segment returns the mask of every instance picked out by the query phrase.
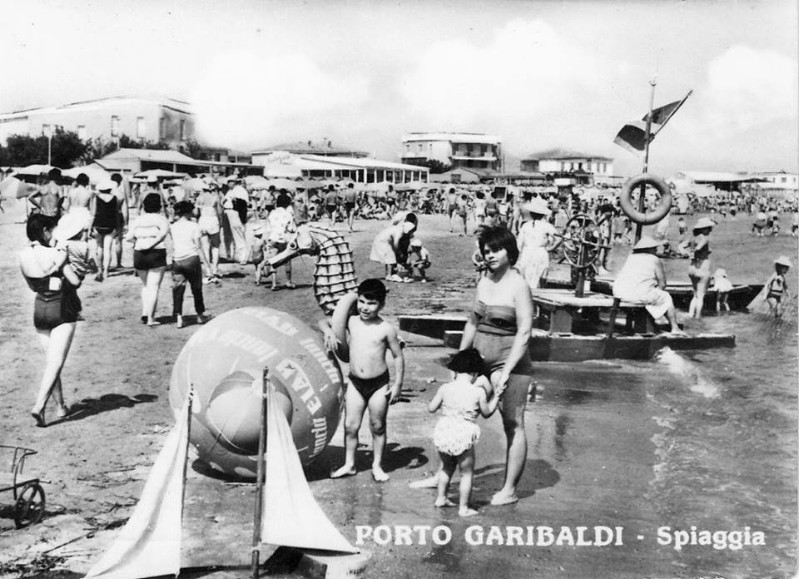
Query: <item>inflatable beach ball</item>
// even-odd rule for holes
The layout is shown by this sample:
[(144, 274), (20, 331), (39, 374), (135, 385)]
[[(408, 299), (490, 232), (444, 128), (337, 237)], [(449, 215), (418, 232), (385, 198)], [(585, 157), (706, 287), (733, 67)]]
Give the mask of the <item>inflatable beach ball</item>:
[(171, 376), (169, 398), (174, 413), (179, 412), (191, 384), (195, 389), (190, 438), (202, 461), (221, 473), (244, 479), (255, 479), (257, 467), (256, 459), (260, 429), (261, 395), (265, 367), (276, 392), (276, 400), (287, 417), (301, 462), (307, 464), (322, 452), (336, 431), (343, 407), (342, 376), (335, 359), (328, 354), (319, 335), (296, 318), (284, 312), (265, 307), (251, 307), (229, 311), (215, 318), (201, 328), (189, 339), (176, 360)]

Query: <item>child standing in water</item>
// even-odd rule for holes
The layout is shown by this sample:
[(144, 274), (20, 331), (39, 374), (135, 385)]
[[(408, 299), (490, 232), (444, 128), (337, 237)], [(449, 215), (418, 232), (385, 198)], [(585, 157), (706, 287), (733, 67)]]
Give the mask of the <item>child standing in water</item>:
[(496, 410), (501, 392), (500, 388), (495, 392), (489, 402), (487, 393), (492, 389), (488, 380), (484, 375), (484, 360), (475, 348), (468, 348), (456, 353), (446, 367), (454, 373), (454, 380), (441, 386), (427, 408), (432, 413), (441, 408), (443, 413), (436, 426), (433, 435), (433, 442), (439, 454), (441, 465), (438, 475), (438, 494), (434, 504), (439, 507), (455, 506), (447, 497), (447, 490), (456, 467), (460, 468), (461, 473), (459, 507), (459, 516), (464, 517), (475, 515), (477, 511), (469, 507), (475, 458), (474, 446), (480, 436), (480, 429), (476, 422), (478, 414), (487, 417), (491, 416)]
[(725, 269), (721, 268), (718, 268), (713, 275), (713, 289), (715, 289), (717, 293), (716, 300), (716, 312), (719, 313), (723, 310), (729, 312), (730, 308), (728, 303), (729, 293), (733, 288), (732, 282), (729, 279)]
[(765, 284), (766, 292), (766, 301), (769, 306), (770, 312), (776, 319), (782, 316), (783, 302), (788, 295), (788, 288), (785, 277), (792, 264), (789, 258), (785, 256), (781, 256), (774, 261), (775, 271)]

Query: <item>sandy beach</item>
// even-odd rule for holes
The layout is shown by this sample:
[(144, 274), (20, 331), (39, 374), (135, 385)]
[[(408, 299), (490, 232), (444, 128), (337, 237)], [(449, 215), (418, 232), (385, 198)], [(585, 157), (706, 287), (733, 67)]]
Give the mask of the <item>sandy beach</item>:
[[(342, 430), (306, 472), (316, 499), (347, 538), (372, 553), (366, 577), (610, 577), (792, 577), (796, 570), (796, 325), (787, 324), (782, 334), (754, 332), (749, 313), (686, 322), (686, 331), (737, 331), (736, 350), (690, 354), (685, 360), (719, 391), (715, 399), (693, 391), (696, 381), (669, 371), (663, 362), (594, 361), (577, 364), (538, 364), (526, 417), (530, 451), (517, 505), (493, 508), (487, 502), (501, 483), (504, 441), (499, 416), (485, 421), (478, 449), (473, 501), (480, 514), (462, 521), (454, 510), (434, 508), (432, 491), (410, 489), (407, 484), (433, 472), (438, 464), (429, 436), (435, 421), (425, 404), (449, 374), (440, 361), (451, 352), (430, 339), (406, 333), (406, 377), (402, 401), (389, 411), (388, 484), (374, 484), (368, 470), (370, 451), (368, 428), (362, 429), (357, 476), (331, 481), (327, 473), (343, 459)], [(183, 305), (190, 325), (179, 330), (167, 316), (172, 307), (168, 281), (162, 286), (158, 314), (163, 324), (153, 329), (138, 323), (140, 282), (127, 270), (114, 273), (102, 284), (89, 279), (79, 291), (85, 310), (63, 372), (64, 394), (75, 413), (67, 420), (37, 429), (29, 415), (43, 359), (31, 322), (33, 297), (16, 267), (15, 254), (25, 243), (20, 203), (0, 215), (0, 268), (5, 298), (0, 306), (0, 365), (3, 369), (2, 443), (35, 448), (28, 470), (40, 474), (47, 494), (47, 512), (41, 524), (15, 531), (7, 492), (0, 495), (0, 577), (81, 577), (108, 545), (135, 505), (151, 464), (173, 422), (167, 396), (172, 363), (195, 329), (190, 299)], [(252, 533), (253, 485), (219, 480), (193, 461), (188, 470), (184, 522), (184, 568), (248, 565)], [(443, 313), (465, 316), (471, 304), (475, 279), (469, 261), (475, 238), (449, 234), (445, 216), (421, 215), (418, 235), (434, 256), (430, 284), (391, 284), (385, 314), (391, 321), (401, 314)], [(737, 390), (736, 357), (754, 358), (767, 349), (771, 366), (780, 365), (766, 379), (783, 388), (794, 385), (785, 398), (775, 398), (787, 422), (763, 444), (776, 452), (761, 472), (751, 468), (758, 441), (747, 446), (738, 440), (730, 407), (746, 402), (726, 395)], [(664, 393), (673, 393), (702, 410), (695, 423), (729, 436), (723, 469), (740, 473), (719, 492), (720, 502), (681, 492), (691, 478), (668, 479), (673, 455), (688, 462), (700, 455), (669, 438), (682, 414), (664, 404)], [(216, 315), (245, 305), (283, 309), (310, 325), (322, 316), (311, 291), (313, 257), (294, 261), (295, 290), (270, 291), (253, 283), (252, 267), (225, 264), (223, 283), (205, 288), (207, 310)], [(787, 234), (775, 239), (749, 237), (750, 217), (741, 215), (720, 225), (714, 235), (714, 263), (724, 264), (735, 283), (762, 283), (770, 273), (770, 261), (779, 254), (796, 255), (797, 241)], [(766, 546), (750, 545), (735, 549), (696, 545), (676, 549), (674, 530), (695, 530), (764, 532)], [(368, 261), (369, 245), (384, 222), (359, 221), (350, 239), (359, 279), (381, 275), (382, 265)], [(769, 478), (779, 504), (763, 507), (780, 511), (780, 517), (750, 519), (749, 495)], [(506, 545), (508, 526), (551, 528), (556, 538), (566, 527), (574, 539), (547, 546), (547, 531), (533, 531), (523, 544)], [(415, 532), (412, 544), (397, 544), (396, 532), (407, 527), (449, 528), (451, 539), (440, 544)], [(186, 576), (239, 577), (243, 571), (219, 569)], [(669, 260), (668, 274), (685, 279), (686, 261)], [(617, 267), (628, 249), (618, 249), (611, 263)]]

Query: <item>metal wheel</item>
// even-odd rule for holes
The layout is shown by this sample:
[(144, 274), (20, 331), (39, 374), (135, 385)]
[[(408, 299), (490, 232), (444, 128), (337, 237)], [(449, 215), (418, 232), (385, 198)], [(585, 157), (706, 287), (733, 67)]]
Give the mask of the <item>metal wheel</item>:
[(16, 528), (20, 529), (24, 527), (38, 523), (43, 517), (45, 509), (45, 495), (44, 491), (38, 482), (29, 482), (24, 485), (19, 493), (15, 506), (15, 511), (14, 516)]
[(599, 225), (586, 214), (576, 214), (566, 223), (562, 237), (563, 255), (569, 264), (577, 268), (587, 268), (594, 264), (600, 256), (601, 249), (608, 247), (602, 244), (602, 237)]

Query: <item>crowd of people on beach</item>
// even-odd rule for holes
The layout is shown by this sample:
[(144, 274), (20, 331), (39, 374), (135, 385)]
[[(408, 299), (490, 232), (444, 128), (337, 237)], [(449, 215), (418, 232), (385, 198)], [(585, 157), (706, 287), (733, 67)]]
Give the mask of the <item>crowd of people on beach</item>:
[[(382, 466), (388, 407), (399, 399), (404, 376), (404, 356), (396, 328), (379, 316), (387, 297), (386, 283), (426, 283), (433, 258), (418, 236), (419, 213), (446, 214), (452, 234), (477, 236), (473, 261), (477, 278), (475, 297), (458, 352), (448, 363), (453, 379), (441, 387), (429, 405), (430, 412), (443, 412), (432, 437), (440, 459), (439, 473), (412, 486), (438, 488), (436, 507), (454, 506), (446, 493), (456, 467), (461, 471), (459, 513), (464, 516), (476, 514), (469, 501), (479, 427), (476, 418), (500, 411), (506, 440), (504, 484), (491, 499), (492, 505), (514, 504), (527, 453), (523, 410), (531, 394), (532, 370), (528, 346), (534, 319), (533, 295), (546, 281), (551, 256), (560, 245), (565, 252), (587, 219), (573, 217), (580, 214), (595, 220), (601, 256), (593, 273), (604, 274), (607, 254), (613, 244), (632, 244), (632, 252), (614, 282), (614, 296), (643, 304), (654, 319), (666, 318), (673, 334), (682, 335), (660, 260), (668, 251), (669, 217), (655, 226), (654, 235), (632, 240), (632, 223), (623, 215), (615, 198), (561, 197), (523, 189), (512, 193), (449, 186), (434, 190), (401, 190), (390, 185), (380, 194), (360, 190), (353, 182), (323, 183), (290, 189), (236, 175), (192, 180), (191, 187), (154, 178), (132, 184), (117, 173), (93, 185), (84, 173), (70, 186), (64, 186), (56, 169), (48, 174), (28, 201), (31, 209), (25, 226), (30, 245), (18, 258), (23, 276), (35, 294), (34, 325), (47, 359), (31, 415), (37, 426), (46, 426), (45, 407), (52, 397), (58, 419), (68, 415), (60, 377), (82, 310), (77, 290), (90, 274), (100, 284), (123, 265), (123, 242), (132, 243), (133, 268), (141, 283), (141, 322), (153, 328), (161, 324), (156, 315), (159, 291), (168, 271), (172, 281), (172, 313), (177, 329), (186, 325), (182, 307), (187, 284), (191, 290), (198, 324), (211, 320), (204, 303), (203, 286), (222, 283), (222, 255), (237, 267), (254, 265), (253, 282), (269, 281), (272, 290), (279, 290), (277, 268), (270, 266), (270, 258), (286, 250), (306, 222), (321, 222), (329, 228), (351, 233), (356, 219), (381, 219), (388, 224), (375, 235), (369, 257), (383, 266), (384, 279), (369, 279), (339, 301), (329, 322), (321, 325), (325, 343), (349, 369), (345, 399), (345, 463), (330, 474), (335, 478), (355, 474), (355, 454), (361, 422), (367, 409), (374, 447), (372, 477), (379, 483), (389, 479)], [(680, 214), (678, 251), (689, 259), (688, 275), (695, 293), (687, 315), (700, 318), (705, 295), (712, 281), (719, 297), (717, 310), (730, 309), (725, 298), (733, 287), (724, 268), (710, 274), (710, 236), (717, 222), (702, 216), (689, 227)], [(786, 256), (778, 257), (764, 297), (774, 315), (779, 316), (789, 294), (785, 275), (792, 264)], [(282, 266), (288, 290), (295, 287), (289, 262)], [(395, 368), (390, 372), (385, 360), (390, 352)], [(760, 206), (748, 209), (760, 222)], [(777, 219), (763, 224), (773, 233)]]

